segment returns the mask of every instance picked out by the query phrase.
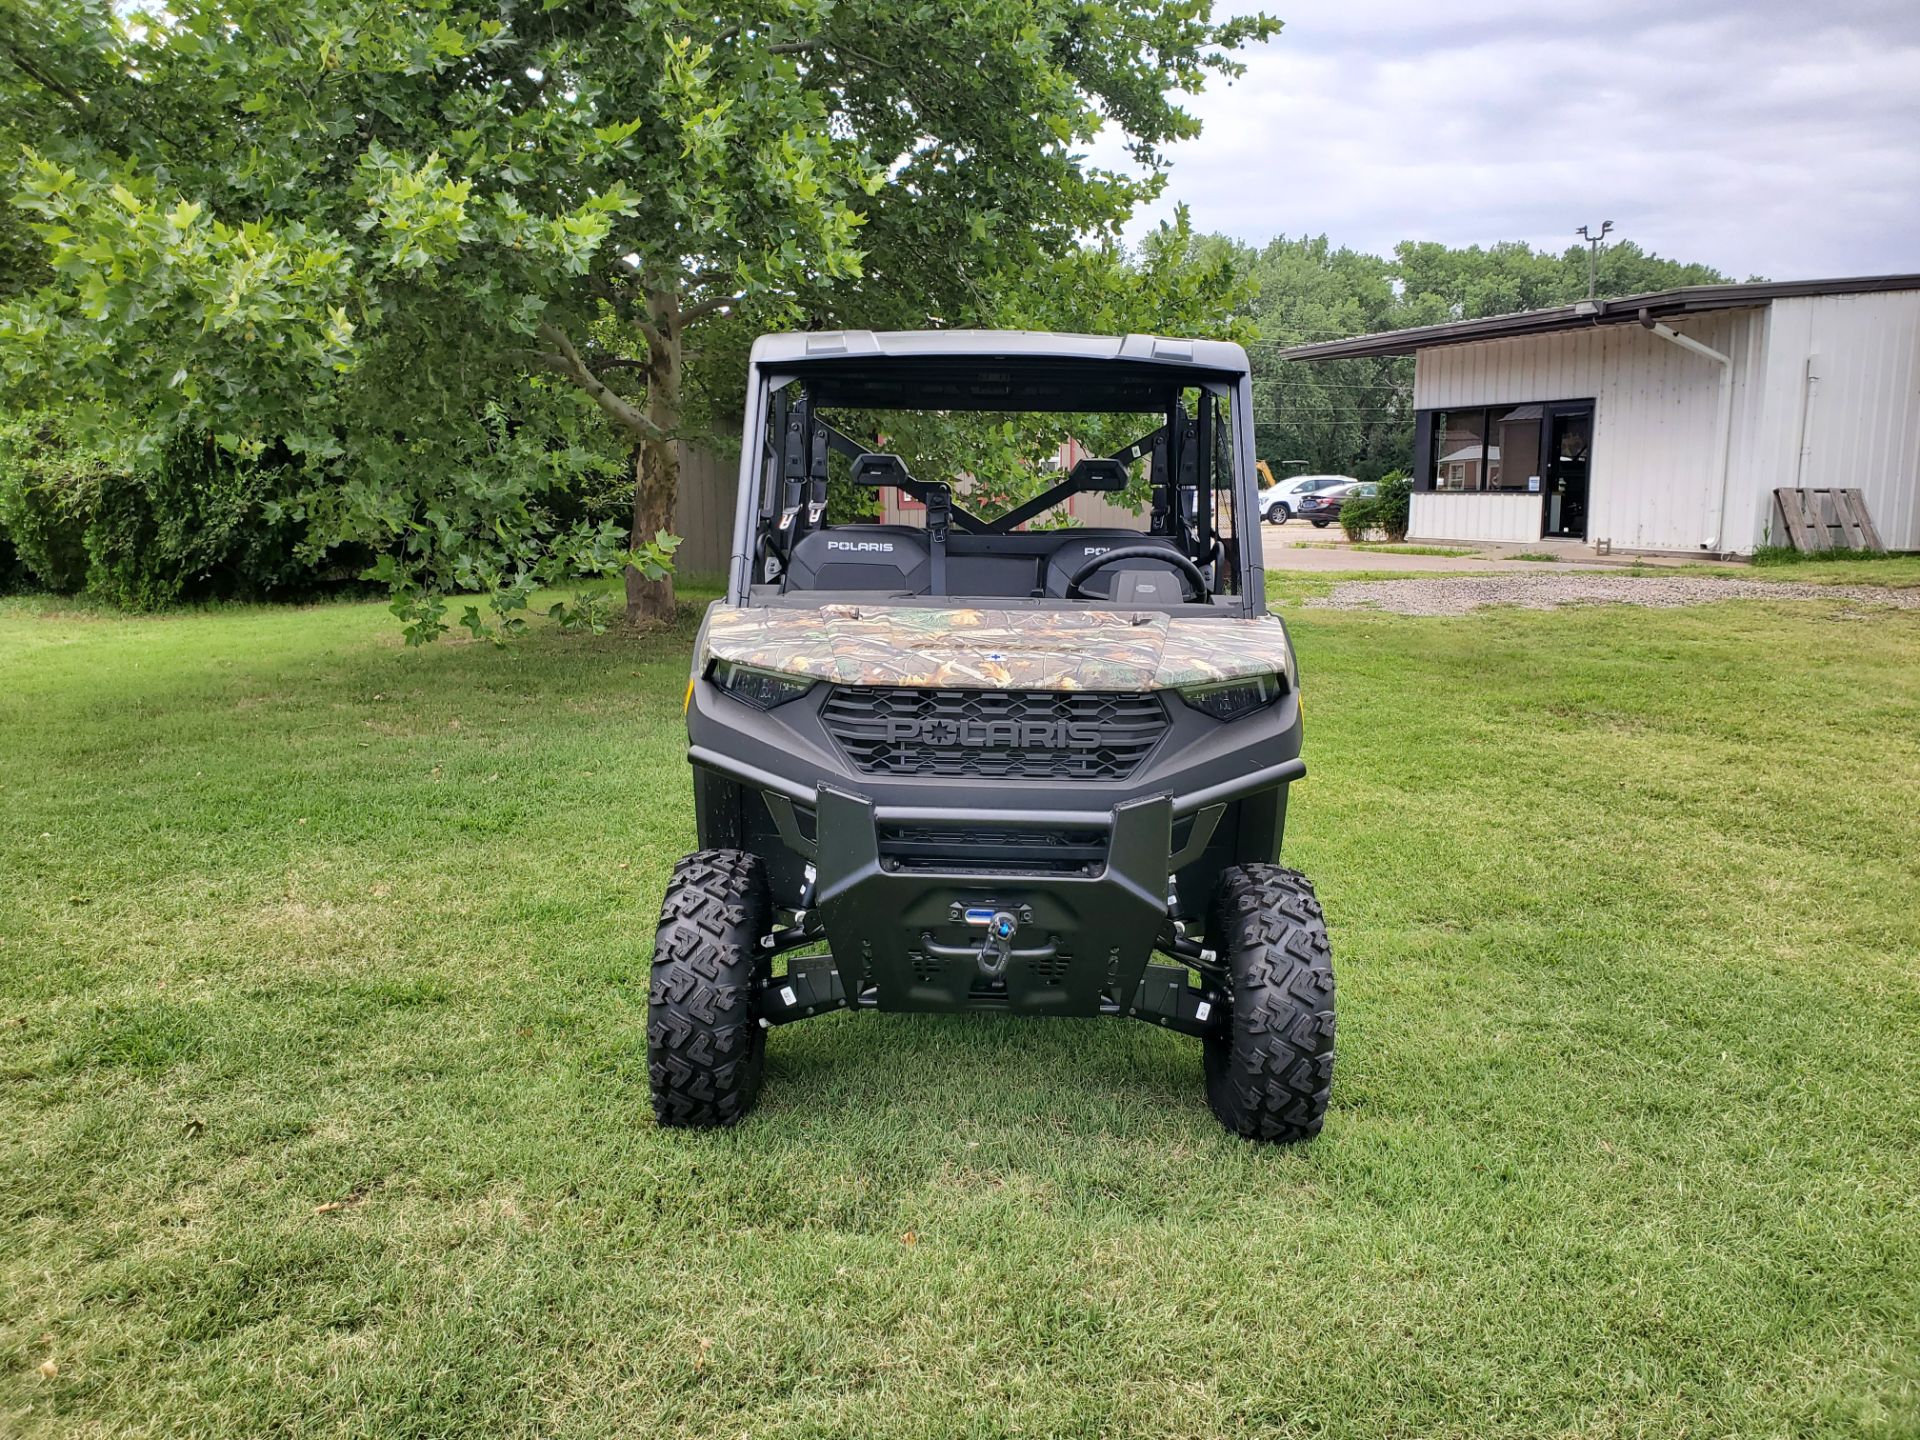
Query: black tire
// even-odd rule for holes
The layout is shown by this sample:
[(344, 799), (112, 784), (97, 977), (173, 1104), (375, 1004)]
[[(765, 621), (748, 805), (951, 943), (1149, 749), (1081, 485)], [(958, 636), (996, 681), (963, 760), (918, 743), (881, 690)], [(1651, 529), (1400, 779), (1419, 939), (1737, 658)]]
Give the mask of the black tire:
[(1292, 515), (1288, 506), (1282, 502), (1277, 502), (1266, 512), (1266, 518), (1269, 523), (1280, 525), (1284, 525)]
[(764, 1074), (765, 1033), (754, 1006), (767, 969), (759, 943), (770, 930), (770, 903), (760, 859), (740, 850), (705, 850), (685, 856), (676, 865), (663, 901), (651, 972), (648, 1019), (648, 1065), (654, 1113), (662, 1126), (707, 1128), (734, 1124), (752, 1108)]
[(1311, 522), (1314, 528), (1323, 529), (1327, 528), (1331, 522), (1327, 519), (1313, 519)]
[(1309, 1139), (1320, 1131), (1331, 1093), (1335, 1035), (1334, 974), (1322, 910), (1310, 882), (1299, 872), (1275, 865), (1254, 864), (1225, 870), (1216, 891), (1211, 936), (1230, 969), (1230, 1010), (1227, 1030), (1204, 1041), (1205, 1084), (1210, 1107), (1226, 1128), (1243, 1137), (1280, 1143)]

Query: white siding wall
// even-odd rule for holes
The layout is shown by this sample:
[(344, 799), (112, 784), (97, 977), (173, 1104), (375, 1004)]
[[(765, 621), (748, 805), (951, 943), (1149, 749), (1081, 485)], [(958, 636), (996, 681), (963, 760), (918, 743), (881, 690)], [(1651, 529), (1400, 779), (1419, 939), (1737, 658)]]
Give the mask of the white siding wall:
[[(1588, 516), (1588, 542), (1604, 540), (1621, 549), (1696, 551), (1714, 534), (1718, 497), (1713, 461), (1720, 367), (1629, 323), (1421, 351), (1416, 366), (1415, 405), (1432, 408), (1588, 399), (1595, 401)], [(1754, 462), (1755, 414), (1767, 362), (1765, 309), (1720, 312), (1675, 323), (1674, 328), (1734, 358), (1733, 474), (1744, 473)], [(1752, 544), (1730, 528), (1730, 547), (1749, 550)]]
[(1408, 540), (1458, 540), (1488, 543), (1524, 543), (1540, 539), (1542, 496), (1535, 494), (1416, 492), (1411, 498)]
[(1727, 528), (1734, 541), (1757, 542), (1767, 534), (1775, 487), (1856, 487), (1862, 490), (1880, 536), (1890, 549), (1920, 549), (1920, 291), (1798, 298), (1774, 302), (1767, 340), (1764, 405), (1756, 420), (1756, 440), (1749, 464), (1735, 471)]

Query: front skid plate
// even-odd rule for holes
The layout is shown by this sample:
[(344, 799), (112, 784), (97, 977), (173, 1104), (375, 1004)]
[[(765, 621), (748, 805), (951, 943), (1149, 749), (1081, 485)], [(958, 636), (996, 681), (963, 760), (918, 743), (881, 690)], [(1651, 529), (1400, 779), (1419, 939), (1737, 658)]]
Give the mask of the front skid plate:
[[(1164, 795), (1131, 801), (1109, 812), (1107, 862), (1093, 874), (971, 872), (960, 868), (892, 870), (883, 866), (874, 804), (865, 797), (825, 786), (818, 790), (815, 899), (845, 995), (891, 1010), (944, 1011), (1005, 1007), (1018, 1012), (1081, 1015), (1131, 1011), (1163, 920), (1171, 838), (1171, 803)], [(983, 932), (954, 920), (956, 907), (1007, 910), (1023, 917), (1000, 985), (989, 984), (972, 957)]]
[[(1228, 1004), (1220, 989), (1192, 985), (1185, 965), (1146, 964), (1131, 1006), (1104, 1008), (1102, 1012), (1129, 1016), (1192, 1035), (1207, 1036), (1223, 1031), (1228, 1022)], [(791, 958), (785, 973), (770, 980), (758, 996), (757, 1011), (765, 1025), (782, 1025), (812, 1016), (851, 1007), (831, 955), (813, 954)], [(861, 999), (861, 1008), (879, 1003), (877, 993), (869, 990)], [(977, 1000), (971, 1008), (996, 1008)]]

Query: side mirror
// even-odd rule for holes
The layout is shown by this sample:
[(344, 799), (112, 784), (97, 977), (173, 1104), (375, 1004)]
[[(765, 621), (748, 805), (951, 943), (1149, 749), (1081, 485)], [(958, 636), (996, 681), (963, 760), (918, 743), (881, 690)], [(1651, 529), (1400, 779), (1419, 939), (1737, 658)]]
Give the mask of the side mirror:
[(900, 486), (910, 482), (912, 478), (902, 458), (895, 454), (867, 452), (854, 459), (851, 475), (852, 484), (872, 487)]
[(1086, 457), (1076, 462), (1069, 473), (1068, 479), (1081, 491), (1117, 492), (1125, 489), (1128, 482), (1128, 469), (1121, 461), (1103, 457)]

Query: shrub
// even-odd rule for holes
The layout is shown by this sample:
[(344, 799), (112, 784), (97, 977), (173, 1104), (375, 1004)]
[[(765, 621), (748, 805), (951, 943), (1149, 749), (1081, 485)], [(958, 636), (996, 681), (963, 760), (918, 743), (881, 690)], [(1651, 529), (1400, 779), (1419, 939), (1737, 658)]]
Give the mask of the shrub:
[(1349, 501), (1341, 508), (1340, 521), (1350, 540), (1361, 541), (1370, 529), (1380, 529), (1390, 543), (1399, 543), (1405, 540), (1409, 521), (1411, 482), (1401, 471), (1390, 472), (1379, 481), (1377, 494), (1370, 498)]
[(183, 599), (258, 598), (312, 587), (312, 568), (295, 555), (302, 529), (286, 518), (271, 518), (269, 504), (290, 479), (286, 466), (237, 459), (207, 438), (188, 436), (175, 441), (155, 466), (137, 473), (116, 473), (103, 480), (86, 540), (89, 590), (111, 603), (127, 609), (152, 610)]
[[(362, 457), (342, 453), (322, 484), (281, 444), (243, 457), (202, 434), (183, 434), (131, 467), (90, 441), (71, 415), (37, 410), (0, 421), (0, 589), (35, 587), (69, 594), (83, 588), (122, 609), (153, 610), (184, 600), (294, 598), (344, 588), (369, 588), (369, 573), (428, 530), (436, 536), (435, 555), (455, 559), (450, 538), (499, 513), (498, 495), (509, 489), (526, 496), (528, 535), (624, 533), (633, 495), (630, 473), (617, 451), (579, 444), (547, 415), (500, 418), (460, 460), (457, 484), (440, 485), (440, 495), (466, 499), (466, 511), (444, 505), (342, 520), (342, 495), (365, 495), (345, 482)], [(475, 589), (475, 575), (454, 572), (439, 578), (451, 589)], [(418, 460), (424, 468), (448, 456), (430, 448)]]
[(1339, 512), (1339, 522), (1350, 540), (1357, 542), (1363, 540), (1370, 531), (1376, 527), (1377, 498), (1355, 498), (1347, 501)]
[(1404, 472), (1393, 471), (1382, 477), (1376, 501), (1377, 523), (1386, 533), (1390, 542), (1399, 543), (1406, 539), (1410, 517), (1411, 480)]
[(319, 579), (314, 566), (295, 553), (304, 528), (278, 514), (269, 503), (292, 485), (294, 474), (285, 464), (240, 462), (202, 438), (182, 438), (151, 465), (133, 470), (89, 442), (58, 412), (32, 412), (0, 426), (0, 586), (35, 586), (63, 594), (86, 589), (121, 608), (152, 609), (187, 598), (253, 598), (314, 588)]
[(18, 573), (13, 579), (60, 593), (74, 593), (85, 585), (88, 568), (86, 533), (94, 515), (102, 485), (114, 472), (106, 454), (75, 439), (63, 418), (53, 412), (30, 412), (0, 422), (0, 525), (13, 552)]

